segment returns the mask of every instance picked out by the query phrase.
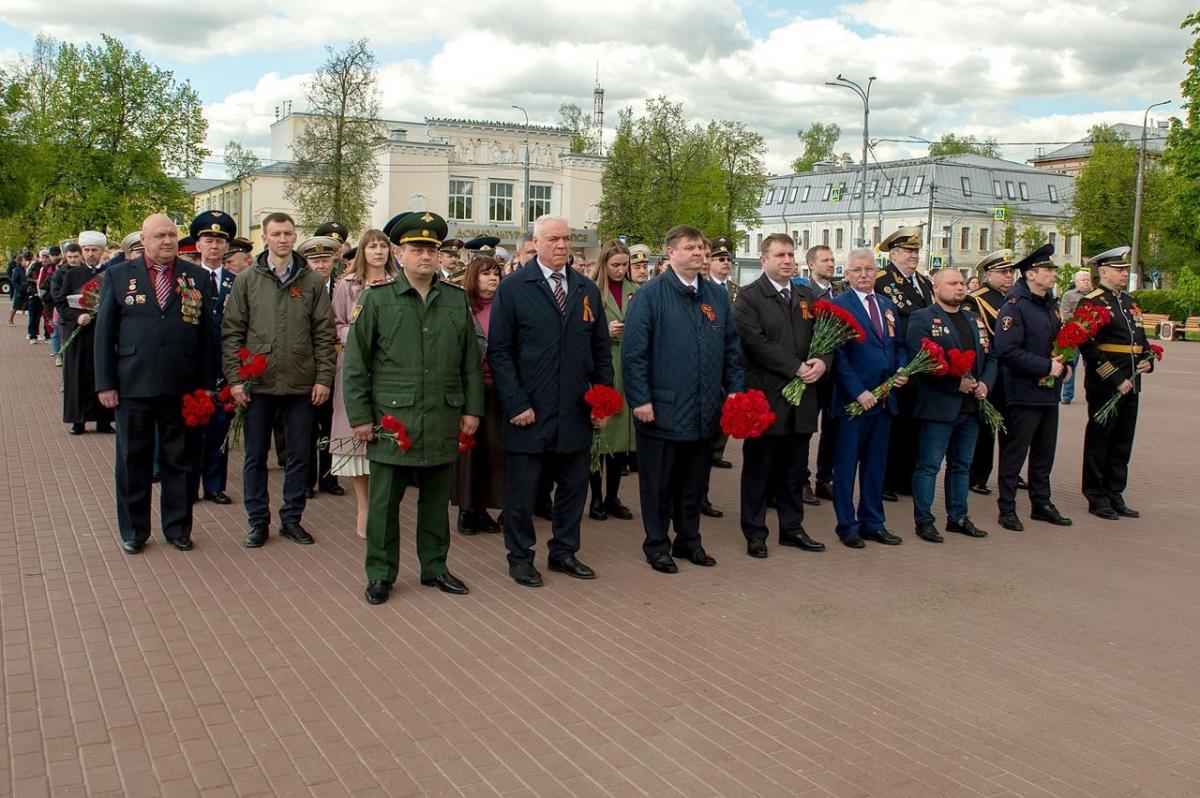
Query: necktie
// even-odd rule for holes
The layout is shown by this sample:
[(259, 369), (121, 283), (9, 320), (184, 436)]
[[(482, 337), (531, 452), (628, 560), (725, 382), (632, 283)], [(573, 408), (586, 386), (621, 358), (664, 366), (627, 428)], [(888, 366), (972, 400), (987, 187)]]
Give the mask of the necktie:
[(565, 313), (566, 297), (562, 284), (563, 278), (560, 273), (552, 273), (551, 277), (554, 282), (554, 286), (553, 290), (554, 298), (560, 314)]
[(790, 287), (785, 287), (779, 292), (784, 301), (786, 305), (790, 305), (791, 293)]
[(211, 295), (215, 298), (219, 292), (218, 284), (215, 271), (209, 270), (209, 284)]
[(164, 308), (170, 294), (171, 288), (170, 284), (166, 276), (166, 266), (162, 264), (154, 264), (155, 276), (155, 282), (154, 286), (157, 304), (160, 310)]
[(870, 319), (875, 331), (881, 339), (884, 337), (882, 322), (877, 306), (874, 294), (867, 294), (867, 301)]

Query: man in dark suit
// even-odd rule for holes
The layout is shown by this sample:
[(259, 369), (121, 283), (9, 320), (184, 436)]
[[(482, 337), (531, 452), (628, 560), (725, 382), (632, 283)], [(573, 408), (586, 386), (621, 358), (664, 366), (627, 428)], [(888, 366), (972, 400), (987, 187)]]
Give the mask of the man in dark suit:
[[(886, 529), (882, 502), (883, 482), (887, 460), (890, 426), (897, 409), (896, 397), (891, 394), (877, 400), (871, 392), (907, 362), (907, 354), (898, 333), (896, 307), (890, 300), (875, 291), (874, 259), (869, 249), (851, 250), (844, 270), (849, 289), (832, 301), (853, 313), (867, 332), (863, 342), (851, 341), (835, 350), (833, 408), (838, 417), (835, 429), (834, 498), (838, 535), (845, 546), (863, 549), (863, 538), (889, 545), (897, 545), (903, 540)], [(862, 414), (851, 418), (844, 408), (857, 400), (865, 410)], [(853, 501), (856, 476), (860, 479), (857, 511)], [(896, 381), (897, 388), (906, 385), (907, 379), (901, 375)]]
[[(990, 347), (993, 351), (997, 317), (1014, 282), (1013, 251), (1007, 248), (988, 253), (976, 266), (977, 271), (981, 272), (984, 285), (968, 295), (964, 301), (963, 308), (977, 314), (984, 326)], [(992, 491), (988, 484), (995, 460), (996, 437), (990, 428), (981, 428), (977, 437), (976, 448), (972, 461), (969, 478), (970, 490), (981, 495), (990, 495)], [(1007, 410), (1002, 379), (996, 379), (988, 398), (994, 407), (1002, 414)], [(1002, 449), (1005, 432), (999, 434)]]
[(936, 272), (933, 279), (935, 305), (913, 312), (908, 325), (907, 348), (911, 360), (921, 348), (923, 339), (934, 340), (949, 354), (952, 349), (973, 352), (976, 360), (970, 371), (962, 376), (924, 374), (917, 379), (915, 417), (918, 422), (918, 454), (913, 479), (913, 499), (916, 534), (925, 541), (939, 543), (944, 541), (935, 525), (932, 509), (936, 480), (942, 461), (946, 459), (945, 498), (947, 516), (946, 531), (983, 538), (987, 533), (977, 528), (968, 516), (969, 472), (979, 428), (979, 402), (987, 397), (997, 375), (997, 362), (990, 348), (985, 328), (979, 316), (961, 307), (966, 295), (964, 279), (958, 269), (948, 268)]
[(95, 335), (96, 385), (102, 405), (116, 411), (116, 499), (119, 530), (126, 553), (139, 554), (150, 535), (151, 475), (157, 429), (163, 534), (173, 547), (183, 551), (191, 549), (192, 505), (188, 490), (198, 436), (184, 425), (181, 410), (182, 396), (206, 384), (205, 366), (211, 341), (211, 316), (204, 311), (208, 286), (202, 269), (176, 259), (178, 234), (175, 223), (164, 214), (147, 217), (140, 232), (145, 255), (109, 268), (103, 278)]
[[(307, 497), (314, 498), (318, 487), (323, 492), (336, 496), (344, 495), (345, 491), (331, 472), (333, 463), (328, 441), (332, 433), (333, 400), (313, 408), (313, 431), (308, 444), (310, 449), (309, 456), (312, 466), (310, 470)], [(339, 276), (340, 266), (335, 265), (335, 254), (343, 248), (336, 234), (345, 232), (337, 223), (326, 223), (317, 230), (329, 230), (329, 234), (318, 234), (304, 240), (297, 247), (297, 251), (306, 259), (310, 268), (322, 277), (325, 292), (331, 301), (333, 288)]]
[[(767, 235), (760, 247), (763, 275), (741, 291), (733, 312), (742, 348), (742, 365), (747, 387), (763, 390), (777, 419), (763, 436), (744, 441), (741, 481), (741, 524), (750, 557), (768, 557), (766, 515), (768, 491), (774, 487), (779, 521), (779, 544), (809, 551), (824, 551), (824, 545), (810, 538), (803, 527), (804, 507), (802, 499), (806, 476), (809, 441), (817, 425), (819, 398), (814, 384), (824, 376), (833, 355), (817, 358), (809, 356), (815, 317), (812, 308), (814, 300), (807, 287), (793, 285), (791, 279), (795, 272), (794, 241), (784, 233)], [(800, 378), (807, 386), (799, 406), (792, 405), (781, 392), (793, 378)]]
[[(921, 241), (921, 229), (909, 227), (897, 230), (882, 240), (878, 249), (888, 254), (889, 264), (876, 273), (875, 291), (887, 297), (895, 306), (898, 319), (898, 336), (902, 349), (906, 340), (908, 320), (912, 313), (933, 303), (931, 281), (917, 271)], [(892, 420), (883, 495), (885, 500), (896, 501), (899, 494), (911, 494), (911, 477), (916, 458), (916, 423), (913, 417), (916, 398), (915, 389), (896, 390), (897, 412)]]
[(587, 492), (592, 425), (589, 408), (582, 397), (591, 385), (614, 383), (607, 323), (597, 285), (566, 266), (570, 250), (570, 226), (562, 217), (542, 216), (533, 225), (537, 257), (502, 281), (492, 306), (488, 342), (488, 361), (505, 417), (503, 436), (506, 459), (506, 490), (503, 529), (511, 577), (519, 584), (536, 588), (544, 583), (533, 562), (533, 515), (540, 475), (549, 471), (556, 483), (552, 514), (552, 538), (548, 546), (548, 568), (580, 579), (594, 579), (594, 572), (575, 557), (580, 547), (580, 528)]
[[(822, 499), (832, 500), (833, 496), (834, 426), (836, 418), (831, 407), (833, 384), (832, 379), (823, 379), (815, 386), (820, 408), (820, 433), (816, 458), (815, 489), (808, 480), (812, 474), (807, 466), (808, 450), (805, 454), (806, 462), (802, 499), (804, 504), (819, 506)], [(792, 281), (793, 285), (807, 288), (813, 301), (830, 301), (842, 291), (834, 282), (836, 261), (830, 247), (823, 245), (815, 245), (804, 254), (809, 272), (808, 277), (795, 277)]]
[[(678, 571), (672, 554), (704, 567), (717, 564), (702, 548), (699, 526), (700, 504), (725, 396), (744, 389), (739, 342), (727, 292), (699, 276), (705, 260), (705, 239), (699, 229), (683, 224), (668, 231), (665, 244), (670, 266), (661, 276), (649, 281), (635, 294), (627, 312), (622, 348), (622, 369), (624, 392), (634, 415), (639, 459), (639, 486), (645, 537), (642, 550), (653, 570), (669, 574)], [(673, 519), (676, 536), (673, 544), (668, 533)]]

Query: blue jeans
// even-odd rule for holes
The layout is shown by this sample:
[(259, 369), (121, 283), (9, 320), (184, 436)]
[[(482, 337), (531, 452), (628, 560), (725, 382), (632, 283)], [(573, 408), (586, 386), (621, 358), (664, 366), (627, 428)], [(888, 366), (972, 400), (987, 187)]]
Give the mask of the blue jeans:
[(917, 459), (912, 481), (914, 516), (915, 523), (934, 523), (932, 508), (937, 476), (944, 458), (947, 464), (944, 482), (945, 503), (948, 520), (959, 521), (968, 514), (968, 495), (969, 471), (979, 431), (978, 414), (962, 412), (952, 423), (919, 420), (919, 430)]
[(1063, 381), (1061, 392), (1061, 399), (1066, 402), (1072, 401), (1075, 393), (1075, 386), (1076, 372), (1081, 359), (1077, 352), (1075, 357), (1065, 364), (1071, 366), (1071, 373), (1069, 379)]
[(52, 332), (50, 340), (50, 345), (51, 355), (55, 356), (59, 354), (60, 345), (61, 341), (60, 326), (59, 322), (52, 322)]

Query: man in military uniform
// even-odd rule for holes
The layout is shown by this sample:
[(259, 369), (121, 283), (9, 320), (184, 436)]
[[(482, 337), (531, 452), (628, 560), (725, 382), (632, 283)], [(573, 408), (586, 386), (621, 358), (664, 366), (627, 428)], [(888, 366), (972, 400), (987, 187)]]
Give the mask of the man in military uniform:
[(241, 237), (234, 237), (229, 241), (226, 253), (223, 257), (223, 267), (235, 276), (245, 270), (252, 262), (252, 244), (248, 239)]
[[(1106, 307), (1111, 313), (1112, 320), (1081, 346), (1080, 352), (1087, 365), (1085, 386), (1089, 417), (1084, 436), (1082, 491), (1088, 501), (1090, 513), (1104, 519), (1137, 518), (1140, 514), (1125, 503), (1123, 494), (1126, 487), (1136, 425), (1142, 375), (1153, 370), (1154, 360), (1142, 323), (1141, 308), (1128, 292), (1130, 247), (1122, 246), (1096, 256), (1086, 263), (1098, 274), (1099, 287), (1080, 300), (1080, 308), (1089, 304)], [(1093, 420), (1095, 413), (1116, 394), (1121, 394), (1116, 415), (1106, 426)]]
[[(328, 440), (332, 433), (333, 401), (315, 407), (313, 413), (313, 431), (309, 441), (310, 461), (315, 465), (310, 469), (306, 497), (315, 498), (317, 489), (334, 496), (345, 495), (345, 490), (331, 473), (333, 462), (329, 447)], [(308, 263), (309, 267), (323, 278), (323, 285), (326, 295), (332, 300), (333, 287), (338, 278), (335, 255), (344, 248), (344, 243), (332, 235), (315, 235), (301, 242), (297, 247), (297, 251)], [(316, 229), (338, 233), (340, 226), (335, 223), (328, 223)], [(332, 323), (333, 319), (331, 306), (330, 317)]]
[[(445, 240), (438, 250), (438, 266), (441, 278), (447, 280), (461, 284), (462, 280), (465, 276), (465, 265), (462, 261), (461, 254), (464, 245), (462, 239), (452, 238)], [(454, 281), (455, 276), (460, 278)]]
[[(732, 263), (733, 243), (728, 237), (720, 236), (712, 239), (708, 280), (726, 290), (731, 305), (735, 302), (741, 290), (740, 286), (730, 278)], [(722, 434), (717, 440), (712, 459), (712, 468), (731, 469), (733, 464), (723, 457), (729, 437)], [(707, 480), (711, 475), (711, 470), (707, 478), (702, 503), (702, 513), (706, 509), (715, 510), (709, 501)]]
[[(983, 286), (968, 295), (963, 304), (964, 308), (975, 313), (984, 328), (986, 342), (993, 351), (997, 317), (1014, 282), (1013, 255), (1011, 249), (1002, 249), (990, 253), (980, 260), (976, 267), (984, 282)], [(995, 457), (995, 435), (989, 426), (985, 424), (980, 426), (970, 470), (969, 481), (971, 491), (981, 495), (989, 495), (992, 491), (988, 484)], [(1006, 411), (1005, 399), (1002, 379), (997, 379), (988, 399), (1002, 414)], [(1005, 433), (1001, 433), (1002, 442)]]
[[(346, 227), (335, 221), (327, 221), (318, 226), (314, 231), (313, 238), (323, 237), (332, 239), (338, 244), (333, 255), (335, 269), (342, 256), (349, 247), (349, 232)], [(335, 271), (334, 278), (338, 275)]]
[[(462, 249), (466, 250), (466, 259), (467, 263), (478, 257), (490, 258), (495, 256), (500, 239), (494, 236), (479, 236), (469, 240), (462, 244)], [(460, 283), (465, 276), (466, 264), (459, 261), (457, 251), (454, 255), (455, 262), (450, 263), (455, 267), (453, 274), (445, 278)]]
[[(895, 304), (899, 319), (897, 337), (900, 342), (906, 341), (908, 320), (913, 312), (933, 303), (933, 290), (929, 279), (917, 271), (921, 241), (919, 228), (909, 227), (896, 230), (881, 241), (878, 250), (888, 254), (889, 264), (877, 272), (875, 291), (884, 295)], [(917, 427), (914, 417), (916, 402), (916, 389), (914, 385), (895, 391), (898, 411), (892, 420), (883, 495), (884, 500), (896, 501), (899, 494), (911, 495), (911, 480), (916, 461), (916, 439)]]
[(1016, 513), (1016, 492), (1019, 473), (1028, 455), (1028, 476), (1031, 518), (1062, 526), (1071, 526), (1071, 520), (1063, 516), (1051, 502), (1050, 476), (1055, 456), (1059, 415), (1059, 389), (1069, 367), (1053, 354), (1055, 338), (1061, 326), (1057, 305), (1052, 293), (1056, 280), (1057, 265), (1052, 261), (1053, 245), (1045, 244), (1014, 265), (1022, 275), (1011, 290), (998, 315), (994, 350), (1003, 367), (1004, 388), (1008, 409), (1005, 420), (1009, 435), (1001, 441), (999, 464), (999, 524), (1006, 529), (1019, 532), (1024, 528)]
[[(437, 249), (447, 233), (446, 221), (433, 213), (411, 213), (392, 227), (391, 241), (399, 247), (401, 270), (394, 279), (366, 290), (355, 310), (344, 356), (343, 382), (345, 406), (355, 437), (366, 442), (371, 474), (365, 565), (368, 582), (364, 595), (370, 605), (386, 602), (399, 570), (399, 506), (411, 477), (419, 489), (416, 534), (421, 583), (454, 594), (467, 594), (468, 586), (449, 572), (446, 563), (450, 542), (448, 509), (454, 460), (458, 457), (459, 435), (474, 435), (484, 410), (482, 370), (472, 317), (464, 290), (437, 278)], [(408, 449), (375, 434), (385, 416), (392, 416), (403, 424), (411, 445)]]

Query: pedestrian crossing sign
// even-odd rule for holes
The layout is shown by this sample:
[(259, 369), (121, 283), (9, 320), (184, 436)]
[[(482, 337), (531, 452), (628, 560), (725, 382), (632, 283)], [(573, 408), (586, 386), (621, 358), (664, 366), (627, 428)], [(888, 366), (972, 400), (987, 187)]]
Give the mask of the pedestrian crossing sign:
[(1006, 208), (994, 208), (993, 211), (993, 216), (995, 221), (1006, 221)]

